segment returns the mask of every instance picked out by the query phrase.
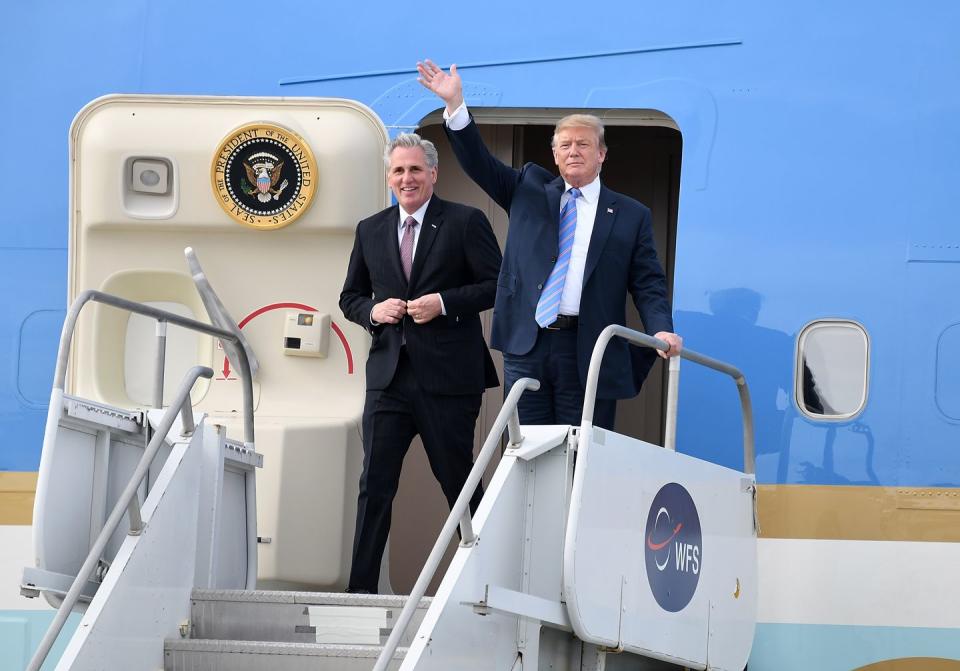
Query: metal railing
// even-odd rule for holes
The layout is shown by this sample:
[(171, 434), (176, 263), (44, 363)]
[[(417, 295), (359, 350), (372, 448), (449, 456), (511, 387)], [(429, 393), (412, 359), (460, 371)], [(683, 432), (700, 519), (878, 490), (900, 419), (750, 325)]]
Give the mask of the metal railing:
[(233, 332), (163, 310), (95, 290), (86, 290), (77, 297), (67, 315), (62, 331), (54, 380), (54, 390), (64, 390), (67, 368), (67, 362), (77, 321), (84, 304), (93, 301), (155, 319), (158, 323), (158, 345), (156, 375), (154, 382), (154, 407), (161, 408), (165, 358), (166, 323), (213, 336), (237, 345), (237, 360), (243, 382), (243, 399), (244, 441), (250, 445), (254, 443), (253, 404), (252, 380), (249, 361), (241, 338)]
[(521, 378), (515, 382), (508, 394), (466, 481), (434, 545), (372, 671), (384, 671), (392, 658), (409, 623), (439, 565), (457, 526), (461, 526), (462, 545), (469, 546), (475, 541), (469, 507), (469, 503), (498, 445), (503, 431), (508, 429), (509, 447), (517, 447), (523, 440), (516, 408), (518, 401), (525, 390), (538, 390), (540, 385), (538, 381), (528, 378)]
[[(144, 530), (137, 491), (178, 415), (182, 418), (181, 429), (185, 437), (196, 431), (189, 393), (199, 378), (213, 378), (213, 369), (195, 365), (185, 375), (171, 405), (163, 415), (137, 466), (95, 541), (25, 671), (39, 671), (78, 600), (85, 583), (95, 570), (110, 538), (126, 513), (130, 524), (129, 535), (138, 535)], [(170, 323), (234, 343), (243, 384), (244, 420), (244, 443), (253, 450), (254, 443), (253, 396), (249, 361), (240, 337), (235, 333), (159, 309), (95, 290), (88, 290), (81, 293), (71, 306), (64, 323), (59, 348), (44, 441), (55, 438), (55, 427), (60, 414), (66, 379), (67, 365), (74, 333), (81, 310), (89, 302), (96, 302), (156, 319), (158, 347), (153, 401), (156, 408), (162, 408), (165, 359), (166, 324)], [(247, 579), (248, 585), (257, 578), (255, 531), (252, 539), (253, 551), (248, 553)], [(250, 523), (248, 514), (248, 537)]]
[(76, 603), (87, 580), (94, 572), (110, 538), (126, 512), (136, 510), (136, 514), (129, 516), (132, 536), (141, 533), (143, 527), (136, 498), (139, 487), (179, 413), (189, 412), (191, 427), (194, 421), (188, 395), (199, 377), (210, 379), (214, 374), (210, 367), (195, 366), (188, 371), (179, 388), (172, 404), (162, 418), (153, 437), (147, 446), (136, 468), (95, 541), (28, 666), (26, 671), (39, 671)]
[[(755, 470), (755, 459), (751, 401), (748, 386), (742, 372), (733, 366), (688, 349), (683, 349), (680, 354), (669, 359), (667, 400), (664, 448), (676, 450), (676, 432), (680, 357), (728, 375), (734, 379), (740, 397), (743, 427), (744, 473), (753, 474)], [(620, 337), (634, 344), (664, 351), (669, 348), (666, 342), (620, 325), (610, 325), (602, 331), (594, 347), (588, 371), (582, 419), (583, 424), (592, 425), (601, 363), (607, 346), (613, 337)]]

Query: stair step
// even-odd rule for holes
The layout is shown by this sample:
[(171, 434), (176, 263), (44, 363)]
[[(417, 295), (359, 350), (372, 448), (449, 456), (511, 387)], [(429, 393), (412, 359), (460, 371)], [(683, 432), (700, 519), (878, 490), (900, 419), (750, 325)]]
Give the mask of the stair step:
[[(280, 642), (182, 639), (164, 641), (164, 671), (261, 671), (268, 668), (272, 671), (368, 671), (372, 669), (383, 646), (321, 644)], [(398, 648), (388, 666), (392, 670), (398, 669), (406, 653), (407, 648)]]
[[(385, 642), (407, 599), (404, 595), (370, 595), (312, 592), (221, 590), (194, 590), (191, 600), (191, 639), (200, 639), (272, 642), (378, 645)], [(425, 597), (420, 603), (400, 643), (404, 647), (411, 643), (431, 601)]]

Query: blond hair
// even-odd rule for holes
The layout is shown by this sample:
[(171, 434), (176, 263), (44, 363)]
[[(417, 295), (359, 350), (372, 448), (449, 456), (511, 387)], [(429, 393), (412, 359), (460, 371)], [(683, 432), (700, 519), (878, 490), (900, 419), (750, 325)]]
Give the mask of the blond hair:
[(557, 122), (551, 142), (551, 147), (556, 148), (557, 136), (560, 131), (569, 128), (591, 128), (597, 134), (599, 149), (606, 150), (606, 146), (604, 138), (604, 126), (601, 120), (596, 115), (579, 113), (565, 116)]

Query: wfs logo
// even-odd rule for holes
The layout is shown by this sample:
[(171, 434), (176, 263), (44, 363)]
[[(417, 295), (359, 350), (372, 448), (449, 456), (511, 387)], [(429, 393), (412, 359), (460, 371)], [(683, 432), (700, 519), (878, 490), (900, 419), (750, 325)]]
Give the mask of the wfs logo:
[(668, 483), (662, 487), (654, 498), (647, 519), (645, 537), (645, 561), (648, 580), (655, 599), (662, 608), (671, 612), (679, 612), (690, 602), (697, 588), (703, 559), (701, 526), (695, 505), (690, 495), (684, 487), (676, 483)]

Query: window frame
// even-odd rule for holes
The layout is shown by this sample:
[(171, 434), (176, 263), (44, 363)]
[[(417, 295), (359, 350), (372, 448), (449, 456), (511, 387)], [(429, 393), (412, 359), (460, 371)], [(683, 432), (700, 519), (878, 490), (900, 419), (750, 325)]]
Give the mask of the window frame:
[[(866, 407), (869, 399), (871, 348), (871, 342), (869, 334), (863, 324), (855, 320), (836, 317), (815, 319), (805, 324), (800, 330), (796, 339), (793, 388), (794, 392), (794, 405), (804, 417), (811, 420), (825, 422), (846, 422), (862, 414)], [(863, 337), (865, 345), (865, 361), (862, 390), (860, 401), (856, 409), (849, 413), (826, 415), (812, 413), (799, 401), (803, 396), (803, 369), (803, 346), (807, 337), (817, 329), (826, 326), (839, 326), (846, 327), (859, 332)]]

